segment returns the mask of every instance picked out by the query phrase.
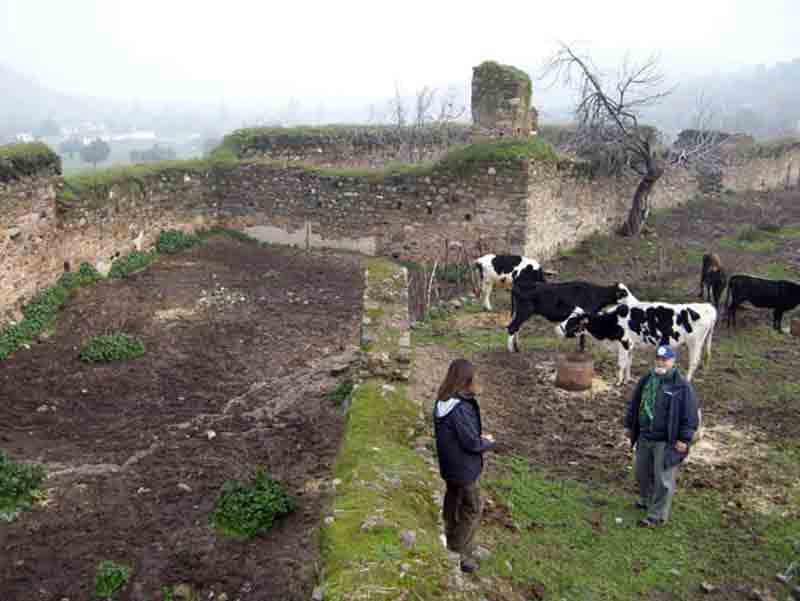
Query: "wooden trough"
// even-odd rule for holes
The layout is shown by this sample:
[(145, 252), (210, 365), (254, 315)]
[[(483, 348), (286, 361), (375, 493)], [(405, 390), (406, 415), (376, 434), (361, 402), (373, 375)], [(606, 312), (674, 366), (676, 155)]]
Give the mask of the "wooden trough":
[(792, 335), (800, 337), (800, 318), (796, 318), (791, 320), (790, 325), (790, 331)]
[(571, 391), (583, 391), (591, 389), (594, 372), (594, 363), (592, 357), (588, 353), (575, 352), (559, 355), (557, 366), (557, 374), (555, 383), (556, 387)]

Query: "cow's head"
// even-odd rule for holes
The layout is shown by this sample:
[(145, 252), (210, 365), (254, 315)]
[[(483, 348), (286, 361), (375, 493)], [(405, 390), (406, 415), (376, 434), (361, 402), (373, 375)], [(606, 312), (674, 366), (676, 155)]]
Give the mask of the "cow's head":
[(635, 300), (635, 298), (625, 284), (618, 282), (616, 285), (616, 294), (615, 292), (617, 302), (625, 302)]
[(562, 337), (572, 338), (580, 334), (584, 331), (589, 319), (589, 315), (580, 307), (576, 307), (572, 312), (568, 318), (556, 326), (556, 334)]

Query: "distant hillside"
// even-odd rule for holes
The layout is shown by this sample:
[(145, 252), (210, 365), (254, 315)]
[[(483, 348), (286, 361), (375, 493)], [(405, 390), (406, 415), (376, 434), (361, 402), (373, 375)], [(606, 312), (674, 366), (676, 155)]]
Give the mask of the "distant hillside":
[(51, 90), (32, 79), (15, 71), (6, 65), (0, 64), (0, 133), (13, 133), (18, 131), (35, 129), (44, 120), (51, 117), (57, 120), (74, 120), (84, 118), (93, 109), (91, 101), (74, 97)]

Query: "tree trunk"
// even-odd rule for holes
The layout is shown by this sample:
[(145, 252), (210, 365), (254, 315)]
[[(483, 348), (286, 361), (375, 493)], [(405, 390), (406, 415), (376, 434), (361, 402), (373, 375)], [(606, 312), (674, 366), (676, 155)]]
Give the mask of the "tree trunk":
[(638, 236), (647, 220), (650, 212), (649, 194), (654, 186), (663, 174), (663, 170), (659, 165), (653, 164), (648, 166), (648, 170), (638, 185), (634, 195), (632, 205), (626, 222), (623, 227), (622, 232), (623, 236)]

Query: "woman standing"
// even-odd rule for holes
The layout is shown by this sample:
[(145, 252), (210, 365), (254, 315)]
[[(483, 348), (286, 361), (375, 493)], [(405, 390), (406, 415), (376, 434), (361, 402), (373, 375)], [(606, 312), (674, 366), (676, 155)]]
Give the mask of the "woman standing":
[(471, 556), (473, 539), (480, 521), (481, 505), (478, 482), (483, 466), (483, 453), (495, 446), (492, 436), (482, 434), (480, 409), (475, 395), (476, 385), (474, 365), (464, 359), (457, 359), (451, 363), (446, 376), (438, 391), (433, 413), (437, 451), (440, 473), (446, 484), (443, 513), (448, 549), (461, 555), (461, 570), (468, 573), (477, 571), (477, 562)]

